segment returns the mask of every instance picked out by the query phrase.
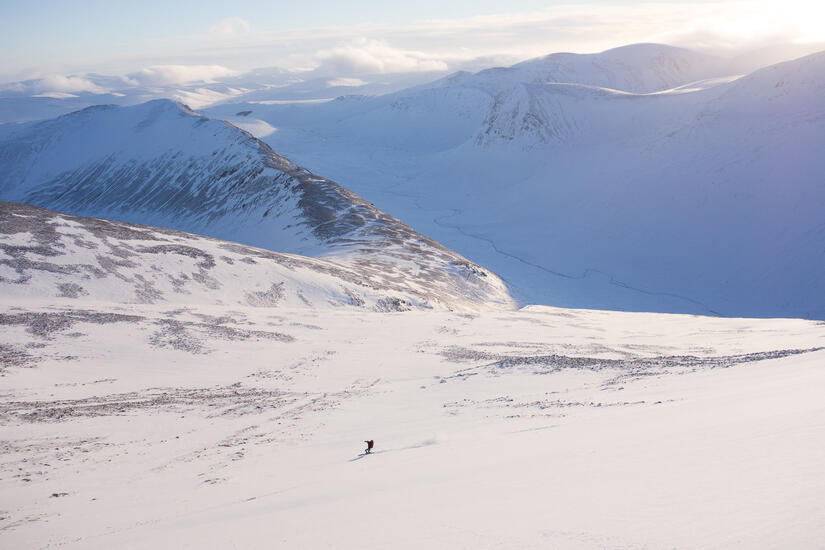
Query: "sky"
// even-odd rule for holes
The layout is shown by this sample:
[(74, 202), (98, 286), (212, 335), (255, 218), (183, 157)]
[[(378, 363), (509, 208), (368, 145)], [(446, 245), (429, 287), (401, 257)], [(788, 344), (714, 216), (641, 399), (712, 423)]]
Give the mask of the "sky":
[(314, 0), (157, 1), (97, 0), (1, 0), (0, 5), (0, 82), (92, 72), (172, 79), (188, 70), (205, 77), (265, 67), (280, 67), (291, 70), (313, 69), (332, 77), (355, 77), (359, 74), (445, 70), (457, 61), (485, 57), (509, 62), (560, 51), (587, 53), (636, 42), (660, 42), (715, 51), (740, 50), (778, 42), (799, 43), (825, 41), (825, 9), (819, 1), (795, 0), (644, 1), (640, 0), (494, 1), (417, 0), (413, 2)]

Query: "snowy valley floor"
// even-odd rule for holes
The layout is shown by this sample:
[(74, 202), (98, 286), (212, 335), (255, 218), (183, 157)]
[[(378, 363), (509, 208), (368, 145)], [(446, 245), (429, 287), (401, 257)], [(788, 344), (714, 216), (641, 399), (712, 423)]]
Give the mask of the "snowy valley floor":
[[(378, 313), (227, 307), (176, 308), (169, 306), (98, 304), (68, 300), (57, 303), (5, 302), (0, 313), (0, 548), (397, 548), (815, 548), (825, 542), (825, 349), (825, 324), (796, 320), (758, 320), (566, 310), (542, 307), (469, 315), (430, 312)], [(376, 440), (375, 455), (359, 457), (368, 438)]]

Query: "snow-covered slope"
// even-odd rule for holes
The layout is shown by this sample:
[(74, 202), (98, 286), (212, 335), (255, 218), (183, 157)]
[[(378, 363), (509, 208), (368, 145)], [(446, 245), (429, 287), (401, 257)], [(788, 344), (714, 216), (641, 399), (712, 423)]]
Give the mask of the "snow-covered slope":
[(385, 271), (385, 278), (403, 278), (429, 305), (460, 306), (460, 302), (507, 305), (511, 303), (503, 283), (491, 273), (416, 232), (335, 183), (316, 176), (277, 155), (268, 146), (235, 127), (196, 115), (182, 106), (163, 99), (132, 107), (94, 107), (49, 121), (0, 130), (0, 199), (27, 203), (74, 214), (156, 225), (210, 236), (285, 253), (330, 257), (365, 274)]
[(505, 288), (492, 274), (484, 289), (446, 270), (442, 273), (423, 264), (416, 275), (401, 266), (386, 262), (347, 262), (283, 254), (167, 229), (59, 214), (28, 205), (0, 202), (0, 292), (6, 299), (17, 298), (31, 303), (76, 302), (163, 303), (192, 305), (231, 304), (261, 307), (304, 307), (319, 309), (347, 306), (380, 311), (400, 311), (425, 308), (478, 309), (510, 305)]
[[(825, 325), (797, 320), (761, 320), (566, 310), (542, 307), (470, 315), (445, 312), (373, 313), (346, 308), (321, 312), (310, 309), (108, 304), (81, 298), (72, 302), (37, 303), (0, 294), (0, 548), (301, 548), (487, 549), (816, 548), (825, 536), (825, 475), (825, 409), (823, 405)], [(375, 454), (361, 457), (366, 439), (375, 439)]]
[(249, 119), (260, 119), (278, 129), (264, 139), (288, 156), (332, 177), (445, 244), (501, 274), (523, 303), (547, 303), (566, 306), (756, 316), (825, 317), (823, 230), (819, 213), (825, 206), (825, 161), (818, 148), (824, 141), (825, 52), (767, 68), (746, 77), (715, 78), (717, 64), (664, 46), (639, 45), (610, 51), (593, 57), (558, 55), (502, 69), (457, 74), (432, 84), (377, 98), (346, 98), (321, 105), (227, 105), (209, 111), (211, 117), (249, 109)]

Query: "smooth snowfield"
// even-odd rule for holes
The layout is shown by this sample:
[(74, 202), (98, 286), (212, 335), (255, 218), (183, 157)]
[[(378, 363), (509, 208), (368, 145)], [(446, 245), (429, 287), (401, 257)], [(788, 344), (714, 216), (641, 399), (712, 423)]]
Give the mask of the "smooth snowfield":
[[(0, 342), (0, 426), (3, 440), (0, 457), (0, 546), (6, 548), (423, 548), (814, 548), (825, 538), (825, 477), (825, 406), (820, 395), (825, 379), (825, 325), (801, 320), (754, 320), (568, 310), (541, 307), (473, 315), (431, 312), (381, 313), (206, 306), (174, 309), (167, 306), (78, 302), (67, 298), (43, 305), (4, 298)], [(368, 438), (377, 442), (374, 456), (359, 457)], [(270, 331), (290, 338), (267, 338)]]

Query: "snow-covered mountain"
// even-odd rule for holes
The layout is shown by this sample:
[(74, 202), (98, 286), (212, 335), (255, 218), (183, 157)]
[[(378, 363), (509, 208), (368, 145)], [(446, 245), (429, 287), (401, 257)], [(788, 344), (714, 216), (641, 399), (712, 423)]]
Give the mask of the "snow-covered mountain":
[(756, 316), (825, 317), (823, 230), (819, 213), (825, 205), (825, 189), (820, 182), (825, 166), (819, 144), (825, 142), (825, 94), (825, 52), (763, 69), (743, 78), (720, 75), (717, 61), (669, 47), (645, 44), (621, 48), (593, 56), (555, 55), (502, 69), (456, 74), (435, 83), (376, 98), (346, 98), (320, 105), (224, 105), (207, 111), (211, 116), (232, 118), (240, 110), (278, 130), (263, 138), (281, 152), (330, 176), (431, 236), (501, 274), (523, 303), (547, 303), (566, 306)]
[(452, 278), (450, 273), (416, 277), (387, 262), (350, 262), (283, 254), (167, 229), (60, 214), (25, 204), (0, 202), (0, 288), (5, 299), (15, 298), (33, 303), (51, 303), (64, 298), (82, 302), (161, 303), (196, 305), (239, 305), (261, 307), (302, 307), (324, 309), (346, 306), (379, 311), (399, 311), (437, 307), (456, 309), (481, 309), (509, 305), (506, 290), (493, 274), (485, 287)]
[[(414, 295), (417, 306), (442, 307), (489, 304), (508, 306), (512, 303), (502, 282), (493, 274), (418, 233), (347, 190), (287, 161), (255, 138), (233, 126), (197, 115), (181, 105), (165, 100), (158, 100), (134, 107), (95, 107), (48, 121), (3, 128), (0, 134), (0, 199), (32, 204), (73, 214), (155, 225), (214, 237), (281, 252), (331, 258), (343, 269), (357, 272), (358, 284), (384, 289), (403, 288), (407, 300)], [(68, 251), (67, 261), (81, 249)]]
[[(365, 74), (361, 71), (349, 72), (340, 66), (338, 72), (322, 67), (307, 71), (269, 67), (240, 72), (216, 65), (165, 65), (148, 67), (123, 75), (88, 73), (53, 75), (13, 82), (0, 83), (0, 123), (23, 122), (52, 118), (91, 106), (104, 104), (133, 105), (160, 98), (173, 99), (196, 109), (227, 103), (246, 102), (256, 104), (325, 101), (348, 95), (382, 95), (425, 84), (455, 71), (475, 72), (516, 62), (518, 58), (506, 55), (447, 60), (442, 70)], [(558, 53), (521, 63), (505, 70), (520, 73), (529, 80), (529, 73), (543, 81), (580, 82), (612, 88), (635, 91), (672, 88), (682, 82), (700, 80), (710, 74), (743, 74), (771, 64), (799, 57), (823, 49), (821, 44), (792, 44), (767, 46), (753, 51), (747, 50), (733, 57), (706, 55), (678, 48), (650, 44), (619, 48), (599, 54), (580, 54)]]
[[(592, 55), (555, 54), (507, 68), (455, 74), (435, 82), (380, 97), (347, 96), (321, 104), (238, 103), (221, 105), (207, 112), (260, 134), (276, 150), (332, 178), (451, 248), (502, 275), (522, 303), (547, 303), (566, 306), (736, 315), (825, 317), (820, 275), (825, 261), (818, 244), (823, 236), (817, 213), (825, 201), (818, 178), (824, 168), (816, 145), (823, 140), (822, 53), (763, 69), (743, 78), (719, 76), (720, 60), (668, 46), (641, 44)], [(325, 213), (306, 207), (319, 201), (273, 189), (335, 189), (306, 172), (260, 148), (249, 136), (161, 101), (127, 109), (97, 108), (45, 123), (0, 127), (0, 154), (6, 171), (0, 175), (0, 199), (28, 202), (63, 211), (176, 228), (283, 252), (316, 255), (365, 244), (371, 223), (351, 225), (360, 216), (338, 216), (333, 224), (324, 221)], [(257, 187), (253, 178), (258, 168), (286, 182), (285, 186)], [(119, 181), (87, 194), (64, 182)], [(378, 217), (363, 200), (357, 208)], [(168, 189), (157, 181), (182, 181)]]
[(602, 93), (602, 89), (639, 93), (659, 92), (700, 80), (722, 76), (722, 62), (715, 58), (676, 47), (654, 44), (637, 44), (594, 54), (558, 53), (520, 63), (513, 66), (487, 69), (476, 73), (458, 72), (436, 81), (379, 97), (343, 96), (332, 102), (320, 105), (267, 104), (229, 100), (206, 111), (230, 119), (241, 111), (249, 117), (275, 121), (291, 130), (298, 130), (302, 124), (307, 124), (306, 133), (317, 131), (315, 125), (330, 127), (337, 134), (346, 133), (370, 145), (432, 150), (438, 150), (459, 145), (471, 137), (480, 143), (491, 141), (511, 141), (522, 135), (519, 146), (531, 148), (542, 142), (570, 135), (577, 121), (565, 118), (571, 113), (560, 112), (556, 95), (579, 97)]
[(479, 72), (473, 78), (476, 82), (501, 79), (502, 75), (512, 83), (568, 83), (583, 84), (636, 93), (648, 93), (670, 89), (690, 82), (723, 75), (721, 61), (711, 56), (686, 49), (660, 44), (635, 44), (616, 48), (595, 54), (556, 53), (523, 62), (508, 68), (494, 69)]

